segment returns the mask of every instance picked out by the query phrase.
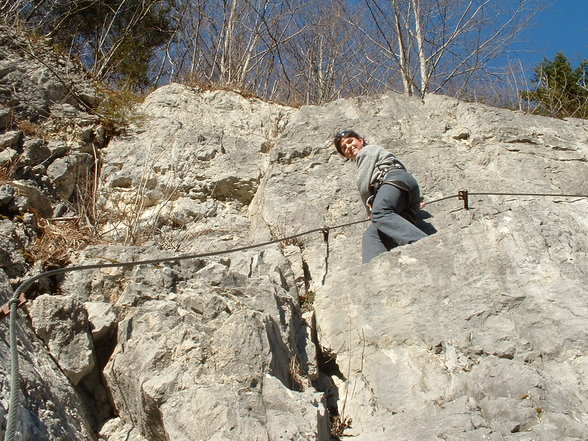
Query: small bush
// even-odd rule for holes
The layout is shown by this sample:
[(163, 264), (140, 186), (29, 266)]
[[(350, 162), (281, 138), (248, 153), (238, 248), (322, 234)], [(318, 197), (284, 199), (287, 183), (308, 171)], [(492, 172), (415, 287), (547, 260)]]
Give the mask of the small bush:
[(137, 111), (137, 106), (143, 102), (144, 97), (129, 91), (117, 91), (105, 89), (100, 92), (101, 98), (95, 111), (97, 115), (101, 118), (101, 122), (106, 131), (108, 137), (116, 136), (124, 133), (125, 129), (132, 124), (140, 125), (144, 120), (144, 116)]

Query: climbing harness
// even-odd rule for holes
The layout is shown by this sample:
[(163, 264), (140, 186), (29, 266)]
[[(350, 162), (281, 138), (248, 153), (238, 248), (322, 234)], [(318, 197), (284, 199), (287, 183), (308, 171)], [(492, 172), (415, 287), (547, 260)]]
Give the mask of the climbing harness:
[[(102, 268), (125, 267), (162, 263), (217, 256), (263, 247), (282, 242), (287, 242), (300, 237), (320, 232), (328, 247), (329, 231), (367, 222), (371, 219), (363, 219), (330, 227), (326, 226), (266, 242), (225, 250), (211, 252), (129, 262), (120, 262), (72, 266), (43, 272), (24, 281), (18, 286), (9, 302), (0, 308), (0, 319), (10, 315), (9, 336), (11, 364), (9, 408), (4, 441), (13, 441), (16, 431), (18, 396), (20, 385), (16, 333), (16, 326), (17, 308), (25, 304), (27, 300), (24, 293), (28, 287), (41, 278), (77, 271)], [(490, 195), (495, 196), (555, 197), (578, 198), (587, 198), (588, 194), (506, 193), (476, 192), (469, 192), (461, 189), (458, 194), (444, 197), (427, 202), (426, 206), (456, 197), (464, 202), (464, 209), (469, 210), (469, 197)]]

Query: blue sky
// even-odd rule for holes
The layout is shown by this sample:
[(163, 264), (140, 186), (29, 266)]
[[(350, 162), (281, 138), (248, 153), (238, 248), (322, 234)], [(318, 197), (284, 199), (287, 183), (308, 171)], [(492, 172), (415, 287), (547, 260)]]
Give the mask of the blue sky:
[(588, 59), (588, 0), (546, 0), (547, 8), (536, 17), (534, 25), (528, 30), (520, 35), (521, 44), (517, 46), (525, 51), (519, 55), (524, 64), (527, 71), (531, 72), (528, 77), (532, 76), (533, 67), (545, 58), (552, 59), (558, 51), (563, 51), (574, 69), (584, 59)]

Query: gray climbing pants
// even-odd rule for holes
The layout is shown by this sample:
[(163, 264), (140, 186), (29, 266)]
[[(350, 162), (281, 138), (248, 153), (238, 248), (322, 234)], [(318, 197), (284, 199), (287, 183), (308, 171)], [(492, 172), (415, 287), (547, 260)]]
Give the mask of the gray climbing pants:
[(412, 243), (428, 236), (415, 225), (417, 213), (420, 207), (420, 189), (415, 179), (406, 170), (393, 170), (383, 179), (383, 183), (376, 192), (372, 206), (371, 223), (363, 235), (362, 246), (362, 260), (365, 264), (375, 257), (395, 247)]

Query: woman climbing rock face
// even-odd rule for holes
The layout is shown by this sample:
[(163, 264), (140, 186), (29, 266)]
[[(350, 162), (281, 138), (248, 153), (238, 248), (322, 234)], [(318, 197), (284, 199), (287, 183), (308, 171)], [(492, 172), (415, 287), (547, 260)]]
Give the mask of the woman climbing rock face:
[(347, 159), (354, 160), (357, 165), (357, 184), (360, 195), (371, 221), (370, 225), (363, 235), (362, 244), (362, 263), (367, 263), (375, 257), (398, 246), (413, 243), (428, 236), (416, 226), (416, 215), (421, 206), (420, 190), (417, 182), (402, 163), (390, 152), (378, 145), (367, 143), (364, 137), (354, 130), (343, 130), (334, 137), (334, 143), (338, 152)]

